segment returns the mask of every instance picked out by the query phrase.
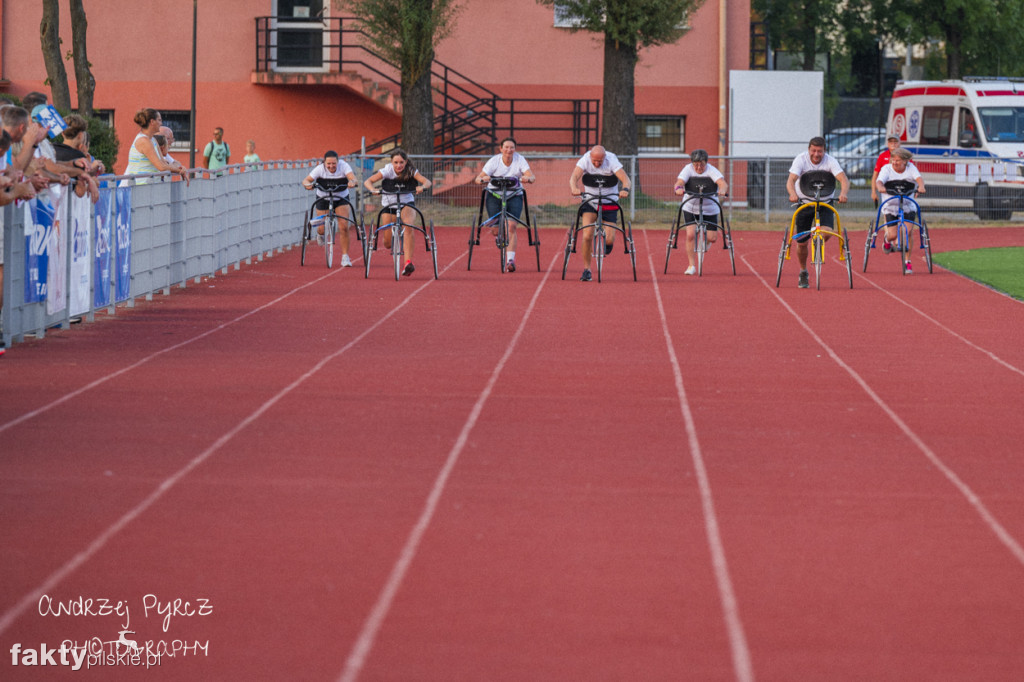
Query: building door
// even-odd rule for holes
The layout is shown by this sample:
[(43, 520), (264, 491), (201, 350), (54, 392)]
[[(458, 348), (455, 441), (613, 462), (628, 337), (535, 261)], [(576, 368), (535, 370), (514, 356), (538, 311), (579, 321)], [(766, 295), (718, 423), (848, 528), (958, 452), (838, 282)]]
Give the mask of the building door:
[(271, 57), (271, 69), (278, 71), (327, 71), (327, 49), (324, 33), (327, 25), (325, 21), (327, 13), (323, 0), (275, 0)]

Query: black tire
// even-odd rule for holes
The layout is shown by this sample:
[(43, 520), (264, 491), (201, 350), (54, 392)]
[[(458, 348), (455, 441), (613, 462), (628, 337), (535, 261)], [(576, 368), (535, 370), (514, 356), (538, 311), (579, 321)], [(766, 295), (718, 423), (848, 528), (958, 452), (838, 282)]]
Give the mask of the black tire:
[(921, 224), (920, 237), (928, 271), (931, 275), (933, 271), (933, 266), (932, 251), (929, 232), (926, 223), (922, 217)]
[(696, 227), (696, 239), (697, 271), (698, 277), (702, 276), (703, 263), (707, 248), (706, 223), (699, 223)]
[(592, 242), (592, 260), (596, 261), (596, 268), (597, 280), (600, 284), (602, 280), (602, 275), (605, 244), (605, 237), (603, 227), (599, 230), (595, 229), (595, 233)]
[(307, 244), (309, 243), (311, 235), (311, 228), (309, 219), (307, 215), (304, 225), (301, 243), (300, 266), (304, 266)]
[(540, 245), (539, 233), (538, 233), (535, 219), (532, 220), (532, 227), (531, 244), (534, 248), (536, 256), (537, 271), (541, 272), (541, 263), (539, 247)]
[(333, 268), (334, 245), (337, 232), (337, 218), (330, 216), (324, 220), (325, 259), (328, 269)]
[(470, 237), (468, 242), (469, 248), (468, 253), (467, 270), (470, 270), (472, 261), (474, 245), (475, 246), (479, 244), (479, 235), (480, 227), (478, 223), (479, 216), (475, 216), (472, 223)]
[(731, 227), (726, 219), (723, 217), (724, 232), (722, 237), (725, 241), (724, 247), (728, 249), (732, 273), (735, 277), (736, 274), (735, 255), (734, 246), (731, 231)]
[(627, 223), (627, 247), (629, 251), (634, 283), (637, 281), (636, 266), (636, 260), (635, 243), (632, 234), (631, 223)]
[(788, 230), (784, 235), (782, 245), (779, 254), (777, 275), (776, 284), (777, 289), (780, 285), (782, 272), (788, 245)]
[(671, 251), (677, 248), (678, 236), (680, 225), (679, 227), (678, 215), (670, 229), (670, 233), (666, 247), (666, 254), (665, 265), (663, 274), (667, 274)]
[(853, 278), (852, 259), (849, 244), (848, 232), (843, 228), (842, 232), (843, 238), (843, 250), (844, 252), (849, 284), (851, 290), (853, 287)]
[[(402, 265), (401, 261), (402, 259), (404, 243), (404, 229), (399, 225), (392, 228), (392, 252), (394, 267), (395, 280), (399, 281), (401, 277)], [(396, 221), (400, 219), (396, 214)]]
[(428, 247), (431, 253), (433, 265), (433, 271), (435, 280), (438, 279), (439, 275), (437, 259), (437, 245), (433, 221), (431, 220), (429, 224), (429, 240)]
[(506, 259), (509, 240), (507, 217), (502, 213), (499, 223), (498, 238), (498, 246), (500, 257), (500, 272), (505, 274), (506, 268)]
[(814, 267), (816, 282), (816, 289), (820, 291), (821, 279), (821, 274), (824, 257), (824, 238), (816, 238), (812, 236), (812, 263)]
[(874, 223), (870, 223), (865, 243), (864, 251), (863, 268), (862, 272), (866, 272), (869, 260), (870, 253), (875, 239), (875, 234)]

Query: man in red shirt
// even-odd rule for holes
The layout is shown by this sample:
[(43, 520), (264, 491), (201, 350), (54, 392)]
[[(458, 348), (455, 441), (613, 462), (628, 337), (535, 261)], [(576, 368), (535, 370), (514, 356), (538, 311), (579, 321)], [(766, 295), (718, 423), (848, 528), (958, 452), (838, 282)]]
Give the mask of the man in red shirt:
[(889, 164), (892, 152), (896, 149), (900, 147), (900, 141), (898, 136), (890, 134), (887, 138), (887, 149), (882, 151), (877, 160), (875, 166), (871, 180), (871, 185), (872, 199), (877, 207), (879, 196), (875, 184), (882, 168)]

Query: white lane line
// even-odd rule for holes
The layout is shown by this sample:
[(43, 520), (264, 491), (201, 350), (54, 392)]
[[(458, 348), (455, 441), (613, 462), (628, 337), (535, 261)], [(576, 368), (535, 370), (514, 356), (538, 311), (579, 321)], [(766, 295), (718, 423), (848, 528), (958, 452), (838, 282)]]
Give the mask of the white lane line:
[(1017, 541), (998, 521), (972, 489), (925, 444), (925, 443), (867, 383), (853, 368), (841, 359), (838, 355), (824, 340), (819, 337), (803, 319), (754, 268), (744, 255), (742, 260), (751, 271), (788, 312), (795, 318), (798, 323), (826, 352), (864, 391), (923, 454), (947, 479), (964, 497), (997, 537), (1018, 561), (1024, 566), (1024, 549)]
[(647, 230), (643, 230), (644, 238), (663, 332), (673, 372), (677, 394), (686, 429), (689, 447), (700, 490), (706, 534), (711, 552), (713, 569), (718, 588), (731, 649), (733, 667), (736, 679), (742, 682), (753, 682), (754, 676), (750, 654), (730, 576), (714, 504), (711, 486), (696, 431), (695, 423), (688, 400), (678, 359), (668, 324), (657, 275), (648, 241)]
[[(279, 401), (318, 372), (329, 362), (346, 352), (392, 317), (435, 280), (431, 278), (417, 288), (376, 322), (343, 346), (324, 357), (303, 374), (265, 402), (176, 472), (163, 480), (155, 490), (101, 533), (84, 549), (47, 577), (41, 585), (25, 594), (13, 607), (0, 616), (0, 634), (7, 630), (27, 609), (38, 603), (39, 598), (50, 591), (92, 557), (113, 537), (143, 513), (169, 491), (187, 475), (208, 459), (242, 430), (256, 421)], [(444, 268), (445, 272), (465, 256), (464, 252)], [(235, 321), (275, 303), (271, 302), (239, 317)], [(188, 342), (183, 342), (150, 356), (167, 352)], [(214, 332), (231, 322), (200, 335), (196, 339)], [(300, 287), (275, 301), (290, 295), (304, 287)], [(141, 361), (119, 372), (123, 372), (142, 363)]]
[[(974, 343), (905, 300), (879, 285), (862, 273), (855, 273), (858, 277), (913, 311), (963, 343), (985, 355), (995, 362), (1024, 377), (1024, 370), (1013, 365), (999, 357), (994, 353)], [(963, 278), (968, 281), (979, 284), (968, 278)], [(1002, 292), (995, 292), (1005, 296)]]
[(235, 318), (195, 336), (157, 351), (131, 364), (97, 379), (54, 400), (47, 404), (28, 412), (5, 423), (0, 426), (0, 433), (6, 430), (40, 415), (111, 380), (135, 369), (147, 363), (160, 356), (181, 348), (220, 331), (278, 303), (300, 291), (340, 272), (340, 268), (297, 287), (275, 299), (242, 314)]
[(431, 522), (450, 475), (456, 465), (472, 431), (502, 372), (517, 344), (535, 307), (541, 291), (549, 277), (556, 261), (564, 252), (558, 250), (537, 287), (517, 328), (474, 405), (460, 433), (436, 479), (422, 511), (407, 540), (379, 596), (347, 658), (345, 666), (338, 679), (342, 682), (352, 682), (357, 679), (370, 653), (377, 635), (399, 590), (421, 542)]

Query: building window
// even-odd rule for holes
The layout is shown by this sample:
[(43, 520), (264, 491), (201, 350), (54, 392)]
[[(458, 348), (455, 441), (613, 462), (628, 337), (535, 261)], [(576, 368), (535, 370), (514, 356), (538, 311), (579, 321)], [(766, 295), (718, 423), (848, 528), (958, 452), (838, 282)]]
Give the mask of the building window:
[(174, 134), (175, 141), (170, 148), (173, 151), (187, 151), (191, 149), (190, 126), (190, 111), (161, 111), (163, 124), (171, 129)]
[(638, 149), (642, 152), (653, 152), (676, 153), (685, 151), (685, 117), (656, 116), (638, 116), (637, 120), (638, 134)]

